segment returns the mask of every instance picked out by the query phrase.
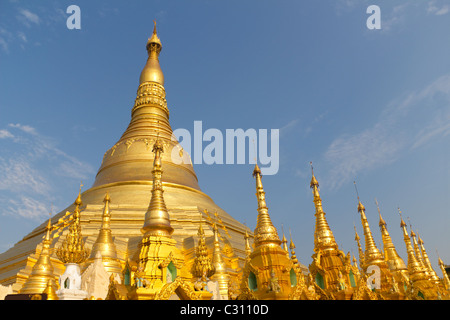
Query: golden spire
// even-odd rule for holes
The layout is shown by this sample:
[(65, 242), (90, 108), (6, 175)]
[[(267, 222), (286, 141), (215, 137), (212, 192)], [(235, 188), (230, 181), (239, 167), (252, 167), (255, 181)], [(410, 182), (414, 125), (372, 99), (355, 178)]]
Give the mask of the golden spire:
[(170, 236), (173, 232), (173, 228), (171, 227), (169, 213), (166, 207), (163, 195), (162, 176), (163, 171), (161, 165), (161, 153), (164, 152), (162, 144), (159, 135), (153, 146), (154, 157), (153, 168), (152, 172), (153, 176), (152, 194), (149, 207), (145, 215), (144, 227), (141, 229), (143, 233), (147, 235)]
[(75, 201), (75, 209), (73, 213), (73, 220), (69, 227), (69, 232), (61, 246), (56, 250), (56, 254), (61, 261), (65, 264), (70, 263), (80, 264), (84, 262), (89, 256), (89, 249), (86, 248), (84, 242), (82, 238), (81, 230), (80, 217), (80, 207), (82, 203), (81, 198), (81, 184), (80, 189), (78, 196)]
[(253, 176), (256, 180), (256, 194), (258, 202), (258, 210), (257, 223), (256, 227), (254, 231), (254, 243), (256, 247), (265, 244), (274, 244), (279, 246), (281, 242), (278, 236), (276, 228), (273, 225), (269, 215), (267, 205), (266, 207), (265, 194), (261, 179), (261, 171), (257, 164), (256, 164), (253, 172)]
[(314, 250), (317, 254), (320, 250), (325, 250), (336, 249), (338, 248), (333, 234), (329, 226), (325, 217), (325, 213), (322, 207), (322, 201), (320, 197), (319, 190), (319, 184), (314, 175), (313, 167), (311, 162), (310, 162), (312, 174), (312, 178), (310, 184), (310, 188), (313, 189), (314, 202), (315, 206), (315, 215), (316, 219), (315, 223), (314, 244)]
[(288, 255), (289, 253), (289, 249), (287, 245), (287, 240), (284, 233), (284, 229), (283, 231), (283, 235), (281, 243), (282, 243), (282, 247), (287, 253)]
[(215, 274), (221, 274), (226, 273), (226, 269), (225, 264), (223, 260), (221, 252), (217, 225), (215, 223), (213, 224), (214, 240), (213, 259), (212, 259), (215, 270)]
[(372, 235), (368, 221), (365, 214), (365, 208), (360, 201), (358, 192), (356, 188), (356, 183), (354, 182), (358, 200), (358, 211), (361, 216), (361, 220), (364, 232), (365, 240), (365, 244), (364, 263), (365, 267), (374, 264), (384, 261), (383, 257), (377, 247)]
[(91, 254), (89, 260), (93, 262), (98, 252), (100, 252), (105, 269), (110, 273), (115, 273), (120, 275), (122, 271), (120, 262), (117, 257), (116, 247), (113, 240), (112, 233), (110, 226), (111, 215), (110, 208), (110, 202), (111, 200), (108, 192), (106, 192), (103, 202), (104, 202), (104, 207), (102, 217), (102, 222), (97, 239), (92, 248)]
[(390, 270), (406, 270), (406, 266), (403, 260), (398, 254), (387, 229), (387, 224), (383, 218), (382, 218), (378, 202), (375, 198), (375, 201), (379, 215), (379, 223), (384, 249), (384, 256)]
[(423, 240), (418, 235), (418, 245), (419, 245), (423, 260), (424, 263), (430, 275), (432, 281), (438, 282), (439, 281), (439, 277), (438, 276), (432, 267), (432, 266), (427, 253), (425, 249)]
[(296, 269), (300, 269), (300, 266), (297, 258), (295, 253), (295, 249), (296, 247), (292, 239), (291, 232), (290, 233), (290, 245), (289, 247), (291, 251), (291, 259), (293, 262), (294, 266)]
[(47, 294), (47, 300), (59, 300), (59, 299), (56, 293), (57, 287), (56, 283), (54, 279), (50, 279), (47, 284), (46, 288), (44, 289), (43, 293)]
[(406, 228), (406, 224), (402, 218), (400, 208), (398, 208), (399, 213), (401, 218), (401, 222), (400, 226), (403, 231), (404, 240), (408, 257), (408, 263), (407, 265), (410, 279), (413, 281), (423, 280), (427, 280), (427, 276), (424, 270), (416, 258), (412, 244)]
[(21, 294), (31, 294), (35, 293), (39, 294), (43, 292), (47, 287), (49, 281), (56, 278), (53, 273), (54, 269), (50, 259), (50, 248), (52, 241), (50, 236), (51, 224), (51, 218), (49, 218), (46, 229), (46, 233), (43, 241), (42, 242), (42, 248), (38, 258), (32, 270), (30, 275), (19, 292)]
[(438, 255), (438, 263), (442, 273), (443, 273), (443, 283), (446, 290), (450, 290), (450, 280), (448, 275), (445, 269), (445, 265), (444, 263), (439, 256), (439, 253)]
[(248, 233), (246, 229), (244, 238), (245, 242), (245, 246), (246, 258), (249, 259), (252, 251), (249, 241), (250, 235), (249, 237)]
[(211, 261), (210, 257), (208, 255), (208, 251), (206, 245), (205, 236), (203, 228), (201, 222), (200, 223), (198, 234), (199, 237), (196, 252), (196, 257), (194, 261), (193, 270), (193, 275), (198, 278), (200, 278), (204, 281), (215, 273), (215, 268)]
[(140, 84), (147, 82), (155, 82), (164, 85), (164, 76), (160, 67), (159, 62), (159, 55), (161, 51), (162, 47), (161, 41), (157, 35), (156, 26), (156, 21), (154, 21), (154, 27), (152, 36), (148, 40), (146, 46), (148, 54), (148, 58), (147, 63), (142, 72), (140, 76)]
[(219, 237), (217, 225), (216, 223), (213, 224), (214, 238), (214, 246), (212, 260), (212, 265), (214, 269), (214, 273), (211, 278), (212, 279), (218, 282), (220, 294), (228, 298), (228, 292), (229, 276), (224, 260), (223, 260), (219, 241)]
[(416, 235), (412, 228), (411, 224), (408, 217), (408, 219), (410, 226), (410, 236), (412, 240), (414, 251), (416, 258), (418, 262), (422, 268), (426, 273), (428, 278), (430, 278), (430, 273), (429, 275), (428, 269), (423, 260), (422, 254), (421, 254), (419, 246), (417, 240)]
[(356, 226), (354, 224), (355, 236), (355, 241), (357, 242), (359, 255), (359, 262), (361, 269), (363, 268), (364, 264), (364, 251), (362, 249), (360, 241), (360, 238), (356, 230)]
[(131, 119), (127, 128), (120, 138), (105, 154), (93, 184), (93, 188), (126, 181), (139, 184), (151, 183), (152, 179), (151, 172), (147, 169), (149, 160), (153, 162), (153, 153), (147, 151), (153, 146), (157, 131), (164, 144), (165, 154), (162, 160), (165, 165), (164, 180), (181, 186), (195, 189), (201, 191), (196, 174), (189, 157), (175, 138), (169, 120), (169, 112), (164, 85), (164, 77), (159, 64), (158, 57), (160, 43), (154, 27), (154, 33), (148, 41), (147, 47), (149, 51), (147, 62), (141, 73), (140, 83), (137, 89), (136, 97), (131, 112)]

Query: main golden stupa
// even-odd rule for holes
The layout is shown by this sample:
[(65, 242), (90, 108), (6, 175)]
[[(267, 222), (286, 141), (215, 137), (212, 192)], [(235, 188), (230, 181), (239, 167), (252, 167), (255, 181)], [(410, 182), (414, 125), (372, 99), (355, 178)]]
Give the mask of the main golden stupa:
[[(9, 288), (6, 298), (73, 299), (149, 300), (154, 299), (182, 299), (205, 300), (218, 299), (263, 300), (336, 299), (341, 300), (380, 299), (449, 299), (450, 282), (444, 268), (443, 261), (438, 261), (444, 276), (440, 279), (432, 268), (421, 239), (417, 242), (414, 234), (409, 235), (402, 219), (400, 224), (408, 255), (406, 263), (399, 256), (391, 240), (384, 221), (380, 215), (380, 228), (385, 252), (376, 247), (365, 213), (365, 209), (359, 199), (357, 209), (360, 214), (365, 238), (365, 252), (355, 234), (359, 249), (359, 262), (339, 248), (325, 217), (318, 184), (313, 171), (310, 186), (313, 192), (316, 221), (312, 261), (308, 268), (301, 264), (295, 253), (295, 245), (291, 239), (289, 245), (284, 233), (281, 238), (271, 220), (265, 198), (261, 172), (257, 164), (252, 172), (256, 182), (257, 213), (254, 233), (215, 204), (213, 200), (201, 190), (189, 156), (175, 139), (170, 124), (163, 75), (159, 62), (162, 45), (157, 33), (156, 25), (147, 43), (148, 59), (142, 71), (129, 125), (117, 143), (106, 152), (92, 187), (76, 196), (73, 203), (27, 235), (10, 249), (0, 255), (0, 285)], [(185, 160), (174, 162), (174, 157)]]

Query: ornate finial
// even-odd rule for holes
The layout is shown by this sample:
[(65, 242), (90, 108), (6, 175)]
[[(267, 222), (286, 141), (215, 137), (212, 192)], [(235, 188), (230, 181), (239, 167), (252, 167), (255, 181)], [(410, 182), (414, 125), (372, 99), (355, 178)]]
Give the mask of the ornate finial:
[(291, 251), (291, 259), (294, 265), (294, 268), (298, 270), (300, 269), (300, 266), (298, 260), (296, 256), (295, 249), (296, 247), (292, 239), (291, 230), (289, 229), (290, 240), (290, 244), (289, 248)]
[(75, 205), (79, 207), (80, 206), (82, 205), (81, 194), (81, 189), (83, 185), (82, 180), (80, 183), (79, 192), (77, 197), (74, 203)]
[(355, 187), (355, 191), (356, 191), (358, 202), (360, 200), (358, 190), (356, 185), (356, 181), (353, 181)]
[(205, 279), (210, 277), (215, 273), (215, 269), (209, 256), (208, 255), (208, 251), (206, 245), (205, 236), (204, 231), (201, 224), (200, 224), (198, 232), (199, 239), (198, 240), (198, 244), (196, 250), (196, 257), (194, 261), (193, 270), (193, 275), (198, 278), (201, 278), (202, 282), (207, 280)]
[(291, 233), (291, 229), (289, 227), (290, 242), (290, 247), (288, 248), (293, 249), (295, 249), (296, 248), (294, 243), (293, 242)]
[(154, 27), (152, 36), (147, 41), (146, 47), (148, 54), (148, 59), (146, 64), (140, 75), (140, 84), (147, 82), (154, 82), (164, 86), (164, 77), (163, 73), (159, 64), (159, 55), (162, 49), (162, 45), (160, 40), (157, 34), (156, 27), (156, 21), (154, 21)]
[(268, 210), (265, 199), (265, 194), (262, 183), (261, 176), (261, 171), (256, 163), (253, 172), (253, 177), (255, 177), (256, 183), (256, 193), (258, 204), (258, 209), (257, 224), (254, 233), (254, 243), (256, 247), (262, 244), (270, 243), (279, 245), (281, 242), (278, 236), (276, 228), (273, 225), (269, 215)]
[(400, 216), (401, 220), (401, 222), (400, 227), (403, 228), (407, 226), (402, 217), (402, 212), (398, 206), (398, 212)]
[(222, 256), (219, 239), (219, 233), (218, 228), (216, 223), (213, 224), (214, 239), (213, 244), (214, 246), (212, 260), (212, 265), (214, 266), (215, 272), (216, 275), (227, 276), (225, 263), (224, 262)]
[(161, 41), (157, 35), (156, 22), (154, 19), (154, 25), (153, 32), (151, 38), (149, 38), (147, 44), (147, 49), (150, 56), (151, 54), (151, 52), (155, 52), (158, 56), (160, 52), (162, 47)]
[(287, 244), (287, 240), (284, 233), (284, 228), (282, 224), (282, 233), (283, 235), (281, 243), (282, 243), (282, 247), (288, 254), (289, 252)]
[(322, 207), (322, 201), (319, 192), (319, 184), (314, 175), (313, 167), (310, 161), (312, 176), (310, 186), (313, 190), (312, 189), (313, 196), (313, 200), (315, 207), (315, 219), (314, 242), (314, 252), (317, 253), (322, 250), (329, 249), (337, 249), (338, 247), (333, 234), (330, 228), (326, 219), (325, 214)]
[(376, 198), (375, 197), (375, 201), (379, 215), (379, 225), (380, 227), (384, 225), (385, 227), (387, 224), (383, 218), (382, 218), (378, 202)]
[(310, 188), (314, 188), (314, 186), (319, 187), (319, 184), (315, 177), (312, 163), (310, 160), (311, 171), (312, 173), (312, 178), (310, 184)]
[(249, 259), (250, 257), (251, 251), (252, 253), (251, 247), (249, 241), (250, 235), (249, 237), (248, 233), (246, 229), (244, 237), (245, 242), (245, 246), (246, 258)]
[(354, 224), (355, 238), (356, 241), (360, 240), (360, 238), (357, 232), (355, 222)]
[(162, 174), (163, 173), (161, 165), (161, 154), (163, 151), (163, 146), (159, 138), (154, 143), (152, 151), (154, 154), (153, 170), (152, 171), (153, 177), (152, 194), (150, 204), (145, 216), (144, 227), (140, 230), (144, 233), (150, 235), (163, 235), (168, 236), (172, 234), (173, 228), (171, 227), (169, 213), (166, 207), (163, 195)]
[(365, 208), (363, 204), (361, 203), (358, 191), (355, 180), (354, 183), (354, 184), (357, 196), (358, 204), (358, 212), (365, 211)]
[(73, 263), (80, 264), (84, 262), (88, 258), (90, 253), (89, 249), (85, 248), (84, 243), (81, 232), (80, 211), (79, 207), (82, 203), (81, 198), (81, 188), (84, 184), (80, 183), (80, 188), (78, 196), (75, 202), (76, 206), (73, 213), (73, 219), (69, 227), (69, 232), (66, 237), (61, 246), (56, 250), (56, 254), (60, 260), (64, 263)]

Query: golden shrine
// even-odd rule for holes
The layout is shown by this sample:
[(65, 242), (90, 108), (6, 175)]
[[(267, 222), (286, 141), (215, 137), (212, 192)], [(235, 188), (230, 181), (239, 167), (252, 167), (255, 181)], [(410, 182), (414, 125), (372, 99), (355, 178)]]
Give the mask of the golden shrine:
[(315, 227), (312, 260), (307, 268), (298, 261), (292, 239), (289, 244), (284, 234), (281, 239), (271, 220), (266, 202), (260, 167), (256, 164), (252, 173), (256, 182), (257, 214), (254, 233), (215, 204), (213, 200), (200, 189), (191, 161), (176, 163), (172, 160), (173, 153), (189, 160), (189, 156), (174, 138), (170, 124), (163, 75), (159, 62), (162, 45), (157, 33), (156, 24), (153, 33), (147, 42), (148, 60), (142, 71), (129, 125), (117, 143), (105, 153), (93, 186), (84, 192), (80, 191), (73, 204), (49, 219), (0, 256), (0, 285), (9, 288), (5, 298), (22, 297), (53, 300), (76, 299), (139, 300), (232, 300), (421, 300), (450, 299), (450, 281), (443, 262), (439, 257), (442, 278), (433, 270), (421, 238), (417, 238), (413, 231), (408, 232), (400, 213), (399, 225), (403, 233), (407, 256), (405, 262), (398, 254), (380, 212), (379, 224), (384, 250), (377, 248), (359, 196), (356, 208), (360, 215), (364, 234), (364, 250), (355, 228), (355, 237), (359, 250), (359, 261), (339, 248), (326, 218), (319, 192), (319, 184), (313, 172), (310, 184), (315, 210)]

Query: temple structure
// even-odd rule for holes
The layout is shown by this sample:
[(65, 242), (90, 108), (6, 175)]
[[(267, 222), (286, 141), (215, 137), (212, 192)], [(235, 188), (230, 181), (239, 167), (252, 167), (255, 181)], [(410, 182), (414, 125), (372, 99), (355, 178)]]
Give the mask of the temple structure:
[(260, 168), (256, 164), (252, 173), (256, 183), (256, 228), (252, 231), (218, 206), (200, 187), (189, 156), (173, 136), (169, 121), (169, 112), (164, 85), (164, 76), (158, 59), (163, 46), (156, 32), (156, 22), (153, 33), (147, 42), (148, 59), (141, 73), (129, 125), (117, 143), (105, 152), (93, 185), (84, 192), (80, 192), (73, 203), (38, 227), (0, 256), (0, 292), (3, 299), (79, 299), (137, 300), (170, 299), (196, 300), (227, 299), (289, 300), (434, 299), (450, 299), (450, 283), (443, 261), (439, 259), (442, 279), (432, 268), (422, 239), (409, 234), (402, 218), (400, 223), (408, 256), (406, 264), (396, 250), (380, 212), (380, 227), (384, 250), (377, 249), (365, 212), (365, 208), (359, 199), (357, 208), (364, 232), (364, 250), (355, 228), (355, 237), (359, 250), (359, 264), (340, 248), (327, 221), (319, 191), (319, 184), (312, 170), (311, 185), (315, 216), (314, 247), (311, 261), (296, 256), (294, 244), (291, 237), (289, 245), (283, 230), (282, 239), (269, 214)]

